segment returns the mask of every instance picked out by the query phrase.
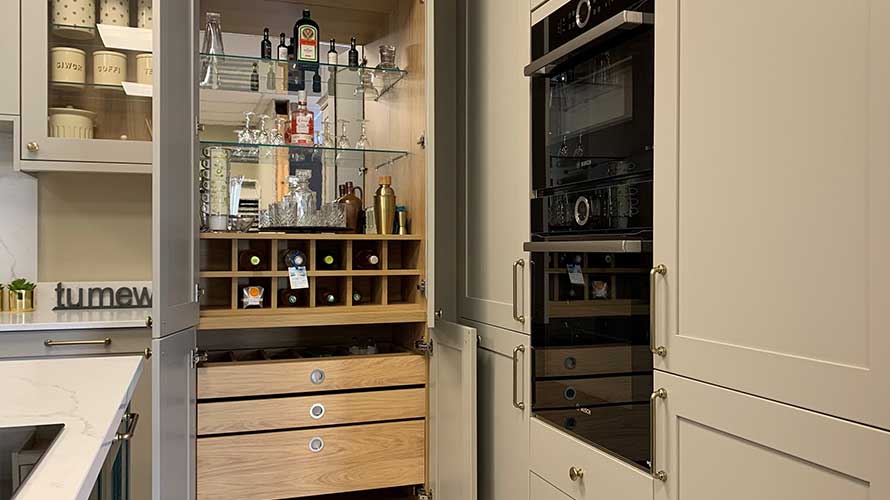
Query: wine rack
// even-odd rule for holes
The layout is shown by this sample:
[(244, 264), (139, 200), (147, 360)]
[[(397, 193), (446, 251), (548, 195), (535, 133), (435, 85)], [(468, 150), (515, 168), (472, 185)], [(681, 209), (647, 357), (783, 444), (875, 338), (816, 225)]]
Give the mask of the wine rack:
[[(420, 290), (422, 278), (422, 237), (413, 235), (240, 233), (207, 233), (201, 235), (200, 256), (201, 315), (199, 329), (221, 329), (422, 322), (426, 321), (426, 301)], [(296, 305), (281, 304), (282, 291), (291, 289), (288, 270), (281, 256), (289, 250), (298, 250), (306, 256), (308, 287), (294, 290)], [(241, 298), (245, 286), (263, 286), (262, 307), (243, 307)], [(380, 258), (377, 264), (355, 268), (355, 256), (364, 251), (371, 251)], [(256, 256), (261, 263), (248, 270), (240, 256), (246, 252)], [(332, 263), (325, 263), (323, 257), (333, 255)], [(332, 305), (321, 299), (332, 299)]]

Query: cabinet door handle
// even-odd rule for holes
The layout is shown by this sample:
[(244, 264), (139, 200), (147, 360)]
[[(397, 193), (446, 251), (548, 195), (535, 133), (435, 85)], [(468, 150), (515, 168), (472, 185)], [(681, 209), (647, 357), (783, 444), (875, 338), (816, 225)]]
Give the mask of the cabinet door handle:
[(650, 438), (651, 468), (653, 478), (663, 482), (667, 480), (666, 472), (657, 468), (657, 452), (656, 448), (657, 444), (656, 427), (656, 404), (659, 399), (665, 399), (667, 396), (667, 391), (663, 388), (659, 388), (650, 395)]
[(124, 433), (117, 433), (113, 439), (115, 441), (127, 441), (131, 439), (135, 433), (136, 427), (138, 423), (139, 419), (139, 413), (128, 413), (123, 416), (123, 420), (127, 423)]
[(48, 347), (65, 346), (95, 345), (103, 345), (107, 346), (111, 344), (112, 341), (110, 337), (103, 338), (105, 339), (87, 340), (65, 341), (58, 341), (50, 339), (46, 339), (43, 344)]
[(519, 345), (514, 348), (512, 353), (513, 369), (513, 404), (515, 408), (522, 410), (525, 408), (525, 403), (518, 396), (518, 386), (517, 379), (519, 359), (519, 353), (525, 353), (525, 349), (524, 345)]
[(656, 304), (656, 279), (658, 275), (666, 276), (667, 270), (666, 265), (660, 264), (651, 269), (650, 274), (650, 352), (664, 358), (667, 354), (667, 350), (665, 346), (657, 345), (657, 338), (656, 327), (657, 329), (656, 313), (657, 309)]
[[(523, 259), (518, 259), (513, 264), (513, 304), (513, 319), (524, 324), (525, 320), (523, 312), (517, 309), (517, 268), (522, 268), (524, 276), (524, 268), (525, 264)], [(524, 279), (520, 297), (523, 301), (523, 310), (524, 308)]]
[(570, 480), (574, 482), (578, 481), (582, 479), (584, 475), (583, 469), (575, 467), (576, 466), (571, 466), (569, 470), (569, 474)]
[(36, 142), (29, 142), (26, 146), (27, 150), (32, 153), (35, 153), (39, 151), (39, 144)]

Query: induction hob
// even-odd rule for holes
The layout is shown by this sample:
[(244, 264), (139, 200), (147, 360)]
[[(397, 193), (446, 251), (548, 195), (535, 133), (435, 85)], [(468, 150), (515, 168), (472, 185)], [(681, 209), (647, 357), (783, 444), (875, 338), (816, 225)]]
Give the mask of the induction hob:
[(41, 425), (10, 427), (0, 427), (0, 500), (11, 500), (23, 485), (32, 471), (39, 466), (39, 462), (50, 448), (64, 427), (64, 424), (47, 424)]

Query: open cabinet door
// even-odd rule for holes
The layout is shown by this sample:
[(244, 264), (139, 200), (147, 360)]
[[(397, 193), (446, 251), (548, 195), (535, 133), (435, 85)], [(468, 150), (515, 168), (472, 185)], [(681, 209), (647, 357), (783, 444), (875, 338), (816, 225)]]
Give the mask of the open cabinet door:
[(193, 0), (156, 0), (154, 4), (154, 23), (153, 44), (154, 58), (153, 103), (152, 237), (153, 253), (153, 338), (159, 338), (196, 326), (199, 313), (197, 298), (199, 218), (198, 204), (196, 123), (198, 106), (195, 63), (197, 59), (196, 44), (197, 28)]
[(429, 479), (429, 485), (436, 500), (475, 500), (477, 496), (476, 485), (476, 458), (477, 454), (476, 423), (476, 364), (477, 334), (476, 329), (444, 321), (438, 321), (430, 333), (433, 351), (430, 360)]

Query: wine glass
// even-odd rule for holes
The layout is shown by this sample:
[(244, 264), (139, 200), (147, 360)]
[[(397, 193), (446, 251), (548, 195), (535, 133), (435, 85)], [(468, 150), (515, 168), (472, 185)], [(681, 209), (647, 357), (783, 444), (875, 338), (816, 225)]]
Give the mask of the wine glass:
[(256, 113), (252, 112), (244, 112), (245, 124), (243, 128), (235, 130), (237, 137), (237, 142), (243, 144), (249, 144), (253, 142), (254, 138), (254, 132), (251, 127), (251, 122)]
[(350, 122), (344, 119), (337, 120), (340, 125), (341, 134), (337, 139), (336, 147), (342, 149), (351, 149), (352, 145), (350, 144), (349, 139), (347, 133), (347, 126)]
[(361, 134), (355, 145), (355, 149), (368, 149), (371, 147), (370, 142), (367, 136), (366, 130), (367, 124), (370, 120), (364, 119), (358, 121), (361, 125)]
[(333, 149), (336, 147), (335, 144), (334, 134), (331, 130), (331, 123), (329, 118), (326, 116), (322, 122), (323, 127), (322, 138), (323, 139), (321, 143), (322, 147), (327, 148)]

